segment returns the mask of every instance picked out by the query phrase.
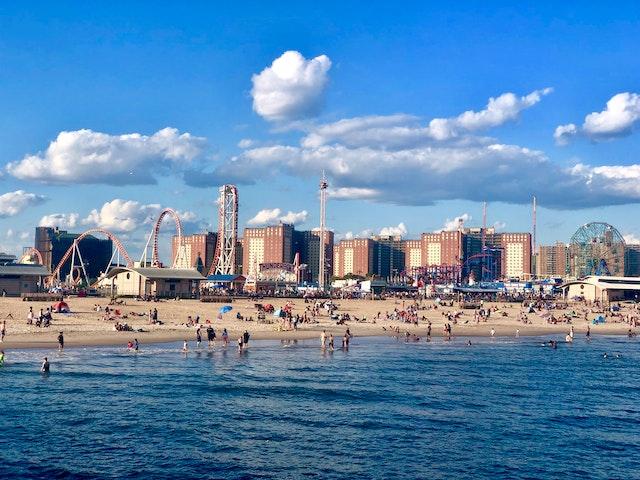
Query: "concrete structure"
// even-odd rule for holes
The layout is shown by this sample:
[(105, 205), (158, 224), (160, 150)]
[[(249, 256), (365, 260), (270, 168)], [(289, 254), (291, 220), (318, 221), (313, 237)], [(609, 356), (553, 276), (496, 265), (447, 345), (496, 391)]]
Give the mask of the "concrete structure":
[[(63, 257), (66, 251), (72, 246), (74, 241), (81, 234), (76, 234), (50, 227), (35, 227), (35, 248), (42, 254), (43, 264), (49, 271), (53, 271)], [(111, 239), (101, 239), (88, 235), (80, 242), (79, 247), (81, 251), (88, 277), (92, 279), (98, 278), (101, 272), (105, 271), (112, 256), (113, 246)], [(60, 272), (60, 278), (65, 279), (70, 271), (70, 262), (66, 262)]]
[(373, 272), (374, 262), (374, 241), (370, 239), (354, 239), (350, 240), (341, 240), (334, 248), (333, 256), (334, 268), (334, 276), (339, 278), (349, 274), (353, 274), (365, 277)]
[(640, 244), (625, 244), (625, 276), (640, 276)]
[(243, 267), (242, 271), (245, 276), (256, 276), (260, 264), (265, 263), (293, 263), (293, 225), (281, 224), (276, 226), (270, 226), (259, 228), (245, 228), (242, 242), (243, 258)]
[(378, 277), (386, 279), (400, 274), (405, 268), (405, 256), (401, 236), (393, 236), (389, 235), (385, 236), (376, 235), (371, 237), (374, 242), (374, 250), (373, 269), (372, 273)]
[(582, 297), (586, 300), (593, 301), (608, 302), (629, 299), (636, 299), (640, 298), (640, 278), (634, 277), (591, 276), (588, 276), (582, 279), (571, 281), (566, 283), (561, 286), (565, 299), (571, 299), (575, 297)]
[(537, 277), (563, 277), (568, 274), (570, 266), (569, 263), (569, 247), (564, 243), (558, 242), (553, 245), (539, 245), (537, 258), (536, 273)]
[[(304, 271), (302, 279), (304, 281), (319, 282), (320, 248), (320, 230), (300, 231), (293, 231), (293, 254), (300, 253), (300, 263), (308, 265)], [(334, 232), (329, 230), (325, 230), (324, 235), (325, 263), (325, 270), (327, 274), (327, 279), (331, 277), (333, 269)]]
[(198, 294), (201, 282), (206, 278), (194, 269), (183, 269), (148, 267), (135, 267), (131, 268), (117, 267), (110, 270), (105, 279), (99, 285), (113, 295), (143, 297), (141, 296), (164, 298), (188, 298)]
[(172, 240), (172, 258), (177, 259), (176, 268), (197, 268), (201, 273), (205, 273), (209, 271), (214, 261), (217, 235), (212, 232), (206, 232), (204, 233), (182, 236), (182, 252), (178, 252), (178, 236), (174, 236)]
[(41, 285), (43, 285), (43, 281), (50, 273), (47, 268), (41, 265), (29, 264), (6, 264), (0, 266), (0, 291), (9, 296), (19, 296), (24, 293), (33, 293), (38, 292)]
[(462, 240), (463, 236), (461, 231), (444, 231), (435, 233), (424, 233), (421, 235), (422, 249), (422, 258), (423, 266), (448, 265), (458, 265), (463, 261)]
[(523, 279), (531, 276), (532, 272), (531, 268), (532, 242), (531, 233), (501, 233), (496, 234), (500, 240), (496, 243), (502, 250), (502, 261), (501, 276), (508, 278), (518, 278)]
[(402, 240), (402, 248), (404, 255), (405, 270), (409, 271), (413, 268), (415, 268), (423, 266), (422, 253), (422, 240)]

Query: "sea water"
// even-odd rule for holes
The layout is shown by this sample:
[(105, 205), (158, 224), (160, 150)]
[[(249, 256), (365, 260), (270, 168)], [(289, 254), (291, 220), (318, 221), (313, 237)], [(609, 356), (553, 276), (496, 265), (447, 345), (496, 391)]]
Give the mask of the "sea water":
[[(284, 479), (323, 478), (360, 479), (475, 478), (640, 478), (640, 342), (620, 337), (578, 338), (574, 344), (559, 343), (557, 350), (542, 345), (546, 338), (472, 339), (471, 347), (463, 340), (409, 343), (393, 338), (354, 338), (349, 350), (321, 351), (318, 341), (252, 341), (249, 350), (240, 354), (233, 346), (195, 349), (183, 355), (180, 344), (142, 345), (138, 354), (116, 347), (69, 348), (60, 354), (53, 350), (11, 350), (0, 373), (0, 478), (159, 478)], [(49, 376), (38, 373), (44, 355), (52, 362)]]

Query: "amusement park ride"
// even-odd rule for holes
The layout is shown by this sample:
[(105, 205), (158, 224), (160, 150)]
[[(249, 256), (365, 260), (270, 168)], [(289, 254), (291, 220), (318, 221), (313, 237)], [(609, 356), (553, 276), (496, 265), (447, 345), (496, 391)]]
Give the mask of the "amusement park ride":
[[(111, 240), (114, 248), (111, 257), (98, 281), (109, 273), (111, 269), (117, 266), (133, 267), (134, 263), (121, 241), (110, 231), (100, 228), (94, 228), (83, 232), (74, 239), (73, 244), (69, 247), (51, 273), (45, 280), (45, 284), (49, 287), (64, 285), (68, 286), (91, 285), (91, 281), (88, 277), (80, 247), (83, 239), (96, 235), (104, 236)], [(233, 274), (235, 269), (235, 249), (237, 240), (238, 197), (237, 188), (232, 185), (225, 185), (220, 188), (219, 224), (219, 239), (214, 262), (211, 268), (212, 272), (223, 274)], [(171, 263), (171, 269), (186, 265), (186, 252), (184, 247), (182, 222), (174, 209), (166, 208), (160, 213), (149, 235), (144, 249), (141, 256), (139, 265), (145, 267), (164, 268), (159, 257), (159, 242), (160, 228), (165, 218), (170, 217), (174, 220), (177, 240), (176, 254)], [(30, 248), (24, 252), (19, 262), (44, 264), (44, 260), (41, 252), (34, 248)], [(69, 275), (64, 279), (60, 278), (61, 269), (70, 261)], [(151, 248), (151, 260), (149, 260), (149, 252)]]

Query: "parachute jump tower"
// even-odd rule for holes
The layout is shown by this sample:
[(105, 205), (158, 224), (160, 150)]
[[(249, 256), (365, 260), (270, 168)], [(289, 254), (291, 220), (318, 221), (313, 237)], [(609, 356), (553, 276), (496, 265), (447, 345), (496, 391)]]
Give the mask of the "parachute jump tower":
[(238, 193), (236, 185), (222, 185), (219, 190), (220, 194), (219, 199), (219, 225), (215, 256), (208, 275), (215, 274), (227, 275), (235, 273), (236, 250), (238, 223)]
[(320, 290), (324, 292), (326, 284), (326, 250), (325, 241), (326, 219), (326, 204), (328, 183), (323, 170), (321, 181), (319, 185), (320, 191), (320, 224), (319, 271), (318, 281)]

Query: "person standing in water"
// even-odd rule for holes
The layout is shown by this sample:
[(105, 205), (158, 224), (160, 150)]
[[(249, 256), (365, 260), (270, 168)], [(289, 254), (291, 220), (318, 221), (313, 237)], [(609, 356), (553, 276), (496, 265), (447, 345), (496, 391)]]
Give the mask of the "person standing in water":
[(334, 338), (332, 334), (330, 332), (329, 337), (329, 348), (330, 350), (334, 350)]
[(185, 339), (183, 343), (183, 346), (182, 351), (185, 353), (189, 352), (188, 351), (188, 341)]
[(137, 338), (135, 338), (134, 341), (134, 349), (137, 353), (139, 350), (139, 343)]
[(4, 351), (0, 351), (0, 367), (3, 367), (4, 365), (5, 356)]
[(215, 332), (212, 326), (210, 325), (209, 325), (206, 330), (208, 343), (208, 347), (210, 347), (212, 346), (215, 339)]
[(202, 338), (201, 333), (201, 329), (199, 326), (196, 331), (196, 347), (199, 348), (201, 344)]
[(430, 341), (431, 339), (432, 325), (430, 321), (429, 320), (427, 331), (427, 341)]
[(61, 330), (57, 338), (59, 346), (59, 350), (63, 350), (64, 348), (64, 338), (63, 333)]
[(321, 348), (324, 349), (325, 349), (326, 345), (326, 332), (327, 331), (323, 330), (320, 337)]
[(41, 368), (41, 372), (44, 373), (49, 373), (50, 369), (50, 365), (47, 357), (44, 357), (44, 359)]
[(243, 337), (244, 336), (240, 335), (237, 342), (238, 342), (238, 351), (241, 352), (242, 352), (244, 346), (243, 341)]
[(222, 338), (224, 342), (224, 347), (228, 346), (229, 340), (229, 336), (226, 328), (224, 328), (222, 334)]
[(250, 336), (249, 332), (246, 329), (245, 332), (243, 334), (243, 344), (244, 348), (248, 347)]
[(588, 341), (590, 338), (590, 326), (588, 326), (587, 328), (586, 337)]

